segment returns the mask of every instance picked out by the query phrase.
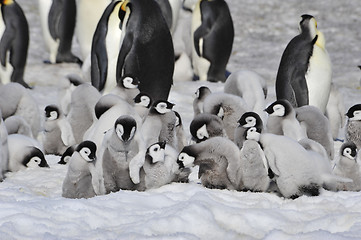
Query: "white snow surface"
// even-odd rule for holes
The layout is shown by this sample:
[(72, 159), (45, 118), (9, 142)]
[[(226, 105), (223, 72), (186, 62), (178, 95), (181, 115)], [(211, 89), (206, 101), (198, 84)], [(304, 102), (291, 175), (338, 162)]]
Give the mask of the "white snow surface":
[[(66, 166), (58, 165), (59, 156), (46, 155), (50, 168), (30, 169), (8, 174), (6, 179), (0, 184), (0, 239), (177, 239), (361, 239), (361, 192), (331, 192), (322, 190), (320, 196), (314, 197), (303, 196), (295, 200), (285, 199), (270, 193), (255, 193), (207, 189), (196, 183), (175, 183), (144, 192), (130, 191), (122, 191), (88, 199), (68, 199), (61, 197), (61, 186), (66, 173)], [(325, 35), (327, 48), (333, 64), (333, 80), (343, 95), (346, 109), (357, 103), (361, 103), (361, 95), (359, 81), (361, 75), (357, 65), (361, 65), (360, 56), (361, 41), (360, 20), (361, 5), (359, 0), (306, 0), (302, 1), (294, 0), (283, 1), (277, 0), (228, 0), (235, 27), (235, 39), (232, 56), (227, 68), (231, 71), (246, 69), (254, 70), (265, 78), (269, 87), (268, 104), (275, 99), (274, 84), (281, 55), (288, 42), (298, 33), (298, 23), (302, 14), (307, 13), (315, 16), (319, 28)], [(36, 87), (32, 90), (41, 110), (50, 103), (56, 103), (59, 90), (64, 86), (66, 74), (80, 74), (80, 68), (74, 64), (45, 65), (42, 61), (48, 57), (42, 37), (37, 0), (18, 0), (29, 22), (31, 38), (25, 80)], [(206, 85), (213, 91), (222, 91), (222, 83), (190, 82), (175, 82), (169, 100), (176, 104), (175, 109), (182, 115), (186, 132), (193, 116), (192, 105), (194, 93), (199, 86)], [(74, 40), (74, 52), (80, 56), (79, 46)], [(337, 154), (341, 144), (336, 142), (335, 149)]]

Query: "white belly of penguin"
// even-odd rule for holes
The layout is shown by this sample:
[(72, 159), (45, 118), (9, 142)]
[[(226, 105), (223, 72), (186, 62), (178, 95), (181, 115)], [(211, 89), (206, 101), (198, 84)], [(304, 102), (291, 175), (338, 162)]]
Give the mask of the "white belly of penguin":
[(332, 67), (330, 58), (326, 50), (323, 49), (316, 45), (314, 45), (313, 53), (309, 61), (309, 67), (305, 77), (307, 83), (309, 98), (309, 105), (315, 106), (319, 108), (323, 112), (325, 111), (328, 100), (331, 87)]
[[(13, 68), (9, 63), (9, 56), (10, 52), (8, 51), (6, 55), (6, 63), (5, 67), (0, 64), (0, 81), (2, 84), (6, 84), (10, 82), (12, 73), (13, 72)], [(4, 23), (1, 11), (0, 12), (0, 39), (3, 35), (5, 30), (5, 23)]]
[(195, 49), (194, 42), (194, 31), (200, 27), (202, 23), (200, 8), (200, 0), (196, 5), (196, 6), (193, 12), (192, 19), (192, 49), (192, 53), (193, 69), (195, 74), (199, 76), (199, 80), (204, 81), (208, 80), (207, 79), (208, 70), (210, 66), (210, 62), (206, 59), (204, 57), (200, 57), (203, 55), (203, 39), (202, 37), (199, 41), (199, 47), (201, 56), (198, 56), (198, 55)]

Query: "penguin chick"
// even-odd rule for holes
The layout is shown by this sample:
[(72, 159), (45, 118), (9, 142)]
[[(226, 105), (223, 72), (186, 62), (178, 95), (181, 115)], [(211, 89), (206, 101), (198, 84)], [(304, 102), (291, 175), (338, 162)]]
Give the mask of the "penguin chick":
[(310, 105), (306, 105), (295, 109), (296, 111), (296, 117), (300, 124), (303, 129), (305, 129), (307, 137), (321, 144), (325, 149), (330, 160), (333, 160), (334, 156), (334, 144), (330, 128), (329, 120), (324, 115), (318, 108)]
[(296, 118), (296, 114), (295, 110), (292, 106), (289, 101), (282, 99), (274, 102), (268, 106), (265, 110), (269, 115), (266, 126), (267, 132), (279, 135), (283, 135), (289, 137), (298, 141), (299, 140), (307, 137), (305, 130), (301, 126)]
[(148, 115), (144, 121), (142, 129), (144, 138), (147, 145), (150, 145), (157, 142), (161, 141), (165, 141), (173, 147), (176, 148), (178, 146), (176, 134), (176, 126), (177, 118), (175, 113), (172, 109), (174, 104), (164, 100), (157, 100), (153, 105), (150, 110)]
[(179, 151), (187, 144), (186, 139), (185, 133), (183, 125), (183, 123), (182, 119), (180, 115), (177, 111), (172, 111), (175, 113), (176, 117), (175, 130), (177, 146), (176, 147), (177, 151)]
[(234, 132), (237, 126), (237, 122), (244, 113), (250, 110), (248, 106), (242, 98), (235, 95), (224, 93), (213, 93), (208, 95), (204, 101), (203, 107), (204, 113), (208, 113), (216, 115), (221, 118), (227, 135), (229, 139), (233, 141), (234, 137)]
[(8, 138), (8, 134), (7, 129), (3, 120), (1, 110), (0, 111), (0, 156), (0, 181), (3, 181), (4, 177), (5, 179), (5, 174), (9, 169), (9, 157)]
[(43, 141), (44, 150), (46, 154), (54, 154), (59, 155), (63, 154), (68, 147), (75, 144), (75, 139), (73, 135), (71, 126), (67, 120), (60, 111), (57, 105), (49, 105), (45, 107), (45, 117), (46, 119), (44, 124)]
[(348, 142), (354, 142), (359, 150), (361, 147), (361, 104), (356, 104), (349, 108), (349, 109), (346, 114), (347, 117), (345, 129), (345, 141)]
[(203, 106), (204, 100), (208, 95), (212, 93), (210, 89), (209, 88), (205, 86), (201, 86), (200, 89), (199, 87), (195, 93), (196, 96), (193, 101), (193, 105), (194, 117), (198, 114), (203, 112)]
[(69, 147), (68, 147), (63, 154), (62, 154), (60, 159), (58, 163), (59, 164), (65, 165), (66, 164), (70, 161), (69, 160), (74, 152), (77, 145), (73, 145)]
[(8, 136), (9, 160), (9, 170), (14, 172), (25, 169), (28, 167), (32, 168), (37, 167), (49, 167), (49, 166), (45, 158), (44, 154), (40, 145), (37, 141), (24, 135), (18, 134), (12, 134)]
[(222, 120), (217, 116), (209, 113), (201, 113), (197, 115), (196, 115), (190, 124), (190, 132), (192, 136), (192, 139), (197, 143), (209, 139), (209, 138), (218, 136), (223, 137), (227, 137), (227, 135), (224, 128)]
[(214, 137), (205, 141), (195, 144), (187, 146), (181, 151), (178, 157), (178, 163), (181, 169), (184, 168), (189, 168), (195, 165), (199, 165), (198, 177), (201, 179), (202, 185), (208, 188), (225, 189), (233, 190), (234, 189), (239, 190), (241, 182), (240, 170), (240, 155), (238, 147), (229, 139), (221, 137)]
[(119, 81), (115, 87), (110, 93), (119, 96), (131, 105), (134, 105), (134, 98), (139, 94), (139, 90), (138, 88), (139, 82), (138, 78), (129, 76), (122, 76), (119, 80)]
[(145, 153), (146, 151), (144, 143), (141, 143), (142, 137), (137, 126), (136, 120), (132, 117), (128, 115), (122, 115), (115, 122), (112, 129), (106, 133), (103, 142), (103, 149), (101, 153), (102, 159), (101, 158), (102, 164), (105, 189), (107, 193), (119, 191), (120, 189), (125, 190), (136, 190), (137, 188), (136, 184), (140, 183), (139, 171), (144, 163)]
[(99, 190), (96, 185), (94, 187), (93, 182), (97, 182), (99, 177), (95, 168), (96, 156), (96, 152), (97, 148), (95, 143), (90, 141), (84, 141), (78, 145), (69, 160), (67, 174), (63, 182), (62, 189), (62, 196), (66, 198), (90, 198), (99, 194)]
[(144, 121), (149, 112), (150, 108), (152, 104), (152, 100), (150, 96), (148, 94), (144, 93), (140, 93), (133, 99), (134, 103), (134, 107), (136, 111), (142, 119)]
[(333, 170), (333, 173), (339, 176), (349, 178), (354, 181), (350, 183), (337, 183), (337, 190), (342, 191), (361, 191), (361, 174), (359, 162), (359, 155), (357, 152), (357, 148), (355, 144), (351, 142), (346, 142), (342, 144), (339, 152), (339, 156)]
[(257, 131), (261, 134), (262, 129), (254, 127), (250, 127), (246, 132), (246, 138), (240, 151), (240, 166), (242, 185), (242, 190), (249, 190), (255, 192), (263, 192), (267, 191), (270, 185), (271, 180), (268, 175), (268, 164), (266, 158), (262, 149), (257, 141), (251, 139), (247, 140), (247, 133), (252, 134), (253, 131)]
[(11, 116), (6, 119), (5, 119), (4, 123), (6, 127), (8, 134), (20, 134), (33, 138), (33, 137), (30, 125), (26, 122), (24, 118), (20, 116)]
[(241, 149), (246, 138), (245, 139), (247, 129), (251, 127), (255, 127), (260, 129), (263, 130), (264, 126), (263, 127), (263, 122), (262, 120), (258, 114), (254, 112), (245, 112), (238, 121), (238, 125), (234, 132), (234, 141), (239, 148), (240, 149)]

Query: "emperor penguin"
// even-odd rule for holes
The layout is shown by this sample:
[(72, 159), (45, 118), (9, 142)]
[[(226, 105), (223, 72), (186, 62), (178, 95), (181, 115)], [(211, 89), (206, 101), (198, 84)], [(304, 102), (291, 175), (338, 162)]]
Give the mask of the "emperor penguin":
[(193, 106), (194, 116), (196, 116), (198, 114), (203, 112), (203, 106), (204, 100), (208, 95), (212, 93), (210, 89), (206, 86), (200, 86), (195, 93), (195, 97), (193, 101)]
[(4, 177), (5, 179), (5, 174), (9, 169), (9, 157), (8, 138), (8, 134), (7, 129), (2, 118), (1, 109), (0, 111), (0, 142), (1, 140), (0, 147), (0, 181), (3, 181)]
[(66, 198), (90, 198), (101, 194), (98, 182), (100, 177), (95, 167), (96, 157), (96, 152), (97, 148), (94, 142), (88, 141), (84, 141), (78, 145), (71, 157), (70, 157), (68, 165), (67, 173), (62, 185), (62, 196)]
[(301, 107), (296, 108), (296, 117), (299, 122), (301, 127), (305, 129), (307, 137), (321, 144), (325, 149), (330, 160), (333, 160), (334, 156), (334, 144), (329, 121), (327, 117), (316, 107), (310, 105), (306, 105)]
[(192, 56), (193, 68), (195, 75), (197, 75), (201, 81), (207, 81), (215, 82), (219, 81), (224, 82), (226, 79), (226, 67), (231, 54), (234, 37), (234, 29), (232, 17), (226, 1), (222, 0), (199, 0), (193, 11), (192, 20), (192, 40), (193, 44)]
[(193, 140), (197, 143), (204, 141), (210, 138), (218, 136), (223, 137), (227, 137), (226, 131), (225, 131), (222, 120), (217, 116), (213, 114), (207, 113), (200, 113), (194, 117), (190, 124), (190, 132)]
[(206, 97), (203, 104), (203, 112), (212, 114), (216, 115), (221, 118), (227, 135), (230, 140), (234, 141), (234, 132), (237, 126), (237, 122), (244, 113), (251, 110), (246, 103), (243, 98), (235, 95), (219, 92), (221, 93), (213, 93)]
[(345, 134), (345, 141), (348, 142), (353, 142), (356, 144), (358, 151), (361, 147), (361, 104), (355, 104), (349, 108), (346, 114), (347, 120), (346, 119)]
[(231, 73), (225, 82), (224, 87), (224, 92), (236, 95), (242, 97), (253, 112), (255, 112), (261, 117), (264, 122), (266, 122), (266, 115), (264, 111), (266, 104), (265, 100), (267, 96), (267, 85), (265, 79), (255, 72), (250, 70), (238, 70), (238, 71)]
[(296, 112), (294, 108), (288, 100), (283, 99), (277, 100), (269, 105), (265, 110), (269, 115), (266, 126), (267, 132), (279, 135), (284, 135), (293, 139), (297, 140), (297, 141), (307, 137), (306, 131), (301, 126), (299, 122), (296, 117)]
[(245, 135), (246, 140), (244, 141), (243, 145), (240, 150), (240, 169), (241, 173), (242, 189), (243, 191), (266, 192), (269, 188), (271, 180), (269, 176), (268, 168), (268, 163), (264, 153), (259, 143), (251, 138), (249, 140), (247, 137), (248, 134), (252, 135), (254, 131), (261, 133), (262, 129), (255, 127), (251, 127), (246, 130)]
[(44, 108), (45, 116), (45, 121), (44, 125), (43, 138), (42, 140), (44, 148), (45, 154), (49, 154), (62, 155), (66, 150), (70, 146), (76, 144), (75, 138), (74, 138), (71, 126), (67, 119), (62, 113), (57, 105), (49, 105)]
[(82, 64), (82, 61), (78, 57), (73, 54), (71, 50), (73, 37), (75, 28), (76, 14), (76, 4), (75, 0), (67, 0), (63, 1), (55, 0), (38, 0), (39, 6), (42, 30), (44, 40), (49, 52), (49, 60), (45, 63), (59, 63), (66, 62)]
[(177, 140), (176, 131), (176, 126), (177, 118), (175, 113), (172, 109), (174, 104), (164, 100), (155, 101), (149, 112), (148, 116), (146, 118), (143, 123), (142, 129), (144, 138), (147, 145), (150, 145), (157, 142), (165, 141), (173, 147), (177, 149), (178, 144)]
[(148, 94), (140, 92), (134, 99), (134, 107), (136, 111), (142, 119), (144, 121), (149, 112), (150, 109), (152, 105), (152, 100), (150, 96)]
[(114, 94), (119, 96), (126, 101), (131, 105), (134, 105), (134, 99), (140, 92), (138, 87), (139, 85), (139, 79), (128, 76), (123, 76), (119, 81), (117, 84), (110, 93)]
[(49, 167), (44, 155), (41, 144), (34, 139), (20, 134), (12, 134), (8, 136), (9, 160), (9, 171), (15, 172), (21, 170), (28, 168), (45, 167)]
[(127, 0), (122, 4), (120, 14), (122, 24), (121, 28), (122, 32), (122, 45), (119, 53), (116, 74), (117, 80), (124, 75), (130, 75), (139, 79), (139, 88), (140, 92), (144, 92), (150, 95), (153, 101), (162, 100), (167, 100), (173, 82), (174, 62), (174, 51), (172, 39), (169, 29), (158, 5), (155, 1), (143, 0)]
[(33, 138), (33, 136), (30, 125), (26, 122), (24, 118), (20, 116), (11, 116), (7, 118), (6, 118), (4, 122), (5, 125), (7, 130), (8, 134), (20, 134)]
[(243, 143), (246, 139), (246, 133), (249, 128), (254, 127), (263, 131), (264, 128), (262, 119), (260, 117), (256, 112), (245, 112), (238, 121), (238, 125), (239, 124), (236, 128), (234, 132), (234, 141), (239, 148), (240, 149), (242, 148), (243, 144)]
[(77, 40), (79, 43), (81, 55), (81, 59), (85, 62), (86, 59), (91, 57), (90, 56), (93, 36), (97, 25), (103, 13), (106, 8), (113, 0), (76, 0), (76, 24), (75, 33)]
[(189, 168), (198, 165), (199, 169), (198, 175), (201, 180), (202, 185), (208, 188), (239, 190), (241, 182), (240, 169), (240, 153), (238, 147), (233, 142), (226, 138), (222, 137), (214, 137), (205, 141), (184, 147), (184, 148), (180, 153), (177, 161), (180, 168)]
[(305, 14), (301, 16), (301, 20), (299, 24), (300, 34), (294, 37), (288, 44), (284, 51), (280, 62), (276, 79), (276, 95), (277, 99), (287, 99), (295, 107), (299, 107), (305, 105), (310, 105), (318, 107), (324, 114), (330, 93), (332, 72), (331, 60), (325, 47), (325, 39), (323, 33), (317, 29), (317, 23), (314, 17), (310, 15)]
[(182, 117), (181, 116), (178, 111), (172, 111), (174, 112), (176, 117), (175, 128), (175, 132), (177, 145), (175, 149), (178, 151), (180, 151), (186, 144), (187, 146), (187, 140), (185, 134)]
[(0, 64), (1, 62), (0, 71), (0, 79), (3, 84), (11, 82), (16, 82), (27, 88), (31, 87), (24, 81), (24, 74), (26, 65), (29, 43), (29, 28), (27, 20), (21, 7), (15, 0), (0, 0), (1, 14), (1, 24), (3, 27), (0, 28)]
[(91, 48), (91, 82), (93, 86), (97, 88), (100, 92), (109, 93), (116, 87), (117, 83), (116, 71), (119, 52), (122, 43), (121, 38), (122, 31), (121, 28), (121, 20), (119, 17), (119, 12), (123, 1), (113, 1), (105, 9), (96, 27), (93, 38)]
[(12, 82), (5, 85), (0, 85), (0, 108), (2, 112), (3, 119), (7, 118), (14, 115), (23, 117), (26, 122), (30, 125), (32, 132), (33, 137), (35, 138), (37, 137), (41, 127), (41, 116), (37, 101), (35, 99), (31, 93), (29, 89), (27, 89), (19, 83)]
[[(103, 150), (101, 153), (104, 182), (106, 193), (112, 192), (116, 192), (120, 190), (136, 190), (137, 186), (140, 182), (140, 170), (144, 163), (146, 150), (142, 149), (142, 145), (138, 144), (142, 137), (140, 131), (134, 118), (128, 115), (122, 115), (115, 121), (114, 126), (111, 130), (107, 132), (103, 142)], [(133, 174), (137, 175), (135, 180)], [(135, 170), (134, 167), (138, 167)]]
[(171, 30), (173, 25), (173, 14), (171, 5), (169, 0), (155, 0), (159, 6), (161, 10), (163, 16), (166, 22), (169, 29)]
[(83, 83), (75, 88), (71, 95), (70, 107), (69, 112), (66, 117), (72, 129), (73, 135), (77, 144), (81, 143), (83, 140), (84, 133), (88, 130), (91, 125), (97, 120), (95, 114), (95, 106), (101, 97), (101, 95), (97, 89), (88, 83)]
[(361, 174), (359, 160), (359, 156), (356, 145), (351, 142), (346, 142), (342, 144), (339, 152), (339, 156), (334, 166), (333, 173), (339, 176), (349, 178), (354, 181), (350, 183), (338, 183), (337, 190), (342, 191), (361, 191)]

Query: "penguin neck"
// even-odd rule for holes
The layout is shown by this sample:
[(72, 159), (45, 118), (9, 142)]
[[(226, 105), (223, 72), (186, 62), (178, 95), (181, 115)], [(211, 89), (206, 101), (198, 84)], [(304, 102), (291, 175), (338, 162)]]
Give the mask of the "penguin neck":
[(316, 33), (318, 37), (316, 42), (315, 44), (322, 49), (325, 50), (325, 39), (324, 34), (320, 31), (316, 30)]

